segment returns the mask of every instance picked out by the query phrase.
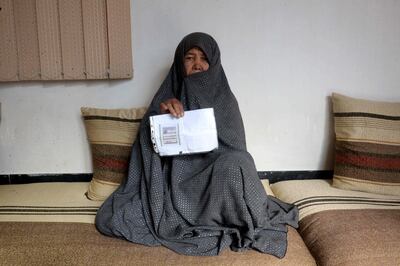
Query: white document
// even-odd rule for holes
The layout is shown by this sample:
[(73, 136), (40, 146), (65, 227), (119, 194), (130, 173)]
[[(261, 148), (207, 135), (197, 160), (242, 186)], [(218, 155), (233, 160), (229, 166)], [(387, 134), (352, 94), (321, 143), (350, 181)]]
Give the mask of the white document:
[(183, 117), (179, 118), (176, 118), (169, 114), (158, 115), (150, 117), (151, 137), (155, 151), (161, 155), (159, 156), (168, 156), (184, 154), (201, 153), (208, 152), (217, 148), (218, 148), (218, 139), (215, 118), (213, 108), (206, 108), (190, 111), (186, 111)]

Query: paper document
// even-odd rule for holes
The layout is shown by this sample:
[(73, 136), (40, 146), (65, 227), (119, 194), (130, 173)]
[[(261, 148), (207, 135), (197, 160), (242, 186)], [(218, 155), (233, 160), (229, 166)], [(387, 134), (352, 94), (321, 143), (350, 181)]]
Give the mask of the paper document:
[(216, 125), (213, 108), (207, 108), (190, 111), (186, 111), (183, 117), (179, 118), (176, 118), (169, 114), (158, 115), (150, 117), (151, 137), (155, 151), (161, 155), (159, 156), (170, 156), (175, 155), (208, 152), (217, 148), (218, 148), (218, 141)]

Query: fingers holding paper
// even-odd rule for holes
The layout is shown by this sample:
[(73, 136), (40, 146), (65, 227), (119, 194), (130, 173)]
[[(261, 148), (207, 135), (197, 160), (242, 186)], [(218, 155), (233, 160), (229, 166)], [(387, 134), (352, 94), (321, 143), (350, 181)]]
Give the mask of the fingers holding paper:
[(178, 117), (183, 117), (184, 113), (183, 106), (181, 102), (177, 99), (176, 98), (172, 98), (166, 100), (160, 104), (160, 111), (162, 114), (167, 113), (169, 113), (175, 117), (180, 118)]

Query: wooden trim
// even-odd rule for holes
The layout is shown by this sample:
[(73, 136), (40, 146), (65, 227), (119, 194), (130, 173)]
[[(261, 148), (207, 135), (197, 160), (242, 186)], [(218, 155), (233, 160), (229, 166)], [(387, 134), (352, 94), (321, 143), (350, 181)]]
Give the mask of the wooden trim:
[(291, 180), (296, 180), (319, 179), (332, 179), (333, 175), (333, 171), (331, 170), (314, 170), (306, 171), (302, 170), (304, 171), (259, 171), (258, 174), (259, 175), (261, 179), (269, 179), (270, 184), (282, 181)]
[(22, 174), (0, 175), (0, 185), (9, 184), (25, 184), (30, 183), (53, 182), (89, 182), (92, 178), (92, 174), (86, 174), (38, 174), (36, 175)]
[[(50, 182), (89, 182), (92, 178), (93, 174), (89, 173), (82, 173), (78, 174), (37, 174), (33, 175), (25, 174), (20, 174), (0, 175), (0, 184), (23, 184), (27, 183)], [(333, 175), (333, 171), (329, 170), (315, 170), (311, 171), (259, 171), (258, 174), (261, 179), (269, 179), (269, 183), (275, 183), (280, 181), (291, 180), (321, 179), (331, 179)]]

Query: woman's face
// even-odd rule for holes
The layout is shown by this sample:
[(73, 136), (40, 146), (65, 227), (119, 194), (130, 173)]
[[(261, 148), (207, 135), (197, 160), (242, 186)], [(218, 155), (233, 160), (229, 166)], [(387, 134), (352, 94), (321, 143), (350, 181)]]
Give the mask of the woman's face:
[(184, 64), (185, 72), (186, 76), (196, 73), (207, 71), (209, 67), (209, 64), (205, 55), (202, 50), (196, 47), (195, 47), (187, 51), (187, 52), (184, 57)]

